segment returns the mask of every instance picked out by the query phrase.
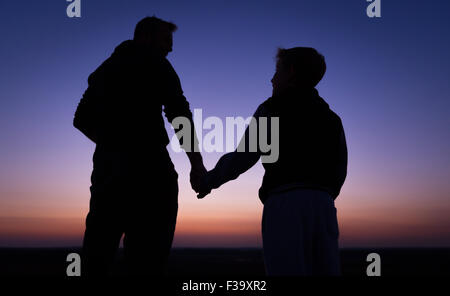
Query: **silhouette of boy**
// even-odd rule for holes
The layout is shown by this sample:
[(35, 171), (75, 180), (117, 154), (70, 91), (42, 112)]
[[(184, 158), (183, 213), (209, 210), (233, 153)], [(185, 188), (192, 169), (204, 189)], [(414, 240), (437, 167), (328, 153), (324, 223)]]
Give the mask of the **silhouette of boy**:
[[(164, 126), (162, 110), (170, 123), (178, 115), (187, 118), (193, 127), (192, 115), (187, 101), (183, 94), (179, 78), (166, 57), (172, 50), (172, 33), (178, 28), (173, 24), (154, 17), (146, 17), (135, 26), (134, 39), (122, 42), (108, 59), (90, 75), (88, 81), (89, 85), (82, 98), (75, 113), (74, 125), (96, 144), (93, 163), (90, 209), (86, 219), (86, 227), (83, 244), (82, 275), (106, 275), (114, 258), (121, 238), (124, 233), (124, 253), (129, 272), (133, 274), (160, 274), (164, 271), (173, 240), (178, 207), (178, 193), (177, 174), (166, 149), (169, 139)], [(183, 143), (192, 166), (191, 175), (191, 183), (194, 189), (198, 185), (201, 175), (206, 173), (200, 153), (196, 152), (198, 143), (195, 134), (195, 129), (192, 128), (192, 143)]]
[[(326, 70), (325, 58), (313, 48), (298, 47), (289, 49), (279, 49), (277, 56), (277, 64), (276, 71), (272, 79), (273, 95), (259, 106), (254, 115), (256, 119), (263, 117), (279, 117), (279, 159), (272, 163), (263, 163), (265, 173), (259, 195), (264, 205), (262, 224), (263, 248), (267, 275), (340, 275), (340, 267), (338, 241), (339, 231), (334, 201), (339, 194), (347, 173), (347, 150), (344, 130), (340, 119), (319, 95), (315, 87), (322, 78)], [(260, 151), (250, 152), (249, 143), (258, 139), (250, 139), (249, 127), (239, 145), (245, 145), (245, 152), (236, 151), (223, 155), (213, 170), (209, 171), (201, 184), (198, 197), (202, 198), (212, 190), (231, 180), (235, 179), (254, 165), (264, 153)]]

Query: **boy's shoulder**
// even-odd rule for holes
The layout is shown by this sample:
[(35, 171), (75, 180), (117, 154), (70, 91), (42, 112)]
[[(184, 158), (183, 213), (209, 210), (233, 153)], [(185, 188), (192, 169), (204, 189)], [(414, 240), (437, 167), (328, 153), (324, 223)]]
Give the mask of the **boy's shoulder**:
[[(255, 113), (254, 117), (259, 117), (264, 116), (268, 117), (273, 116), (279, 116), (283, 113), (291, 114), (293, 112), (299, 112), (299, 108), (306, 106), (293, 105), (295, 106), (284, 106), (279, 103), (279, 98), (273, 96), (268, 98), (263, 102), (259, 105)], [(308, 109), (307, 114), (311, 116), (318, 116), (319, 113), (322, 118), (327, 118), (335, 124), (342, 125), (341, 117), (331, 109), (326, 101), (322, 97), (318, 96), (317, 98), (317, 102), (313, 108), (308, 107), (305, 109)], [(286, 112), (280, 112), (284, 110)]]
[(269, 97), (259, 105), (255, 114), (255, 115), (258, 114), (269, 115), (274, 112), (275, 106), (275, 98), (273, 97)]

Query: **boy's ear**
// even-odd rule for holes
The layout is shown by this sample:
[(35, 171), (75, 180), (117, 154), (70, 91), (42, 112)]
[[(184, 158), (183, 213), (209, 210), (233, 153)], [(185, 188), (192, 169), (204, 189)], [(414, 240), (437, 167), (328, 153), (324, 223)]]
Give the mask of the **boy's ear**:
[(289, 79), (293, 80), (297, 80), (296, 79), (297, 74), (295, 69), (293, 65), (290, 65), (288, 69)]
[(295, 72), (294, 65), (290, 65), (289, 68), (290, 73), (294, 73)]
[(296, 72), (294, 67), (295, 66), (291, 65), (289, 67), (289, 72), (290, 76), (295, 76)]

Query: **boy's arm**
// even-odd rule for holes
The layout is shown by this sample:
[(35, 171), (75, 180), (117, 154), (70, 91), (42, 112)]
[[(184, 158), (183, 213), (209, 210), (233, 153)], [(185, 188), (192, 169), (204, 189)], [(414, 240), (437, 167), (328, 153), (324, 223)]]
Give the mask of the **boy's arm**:
[(210, 190), (218, 188), (225, 183), (232, 180), (238, 178), (241, 174), (245, 172), (256, 164), (260, 157), (260, 154), (257, 152), (239, 152), (236, 151), (223, 155), (219, 160), (214, 169), (208, 172), (206, 176), (204, 181), (208, 186)]
[[(213, 189), (219, 188), (222, 185), (227, 182), (235, 179), (252, 167), (257, 163), (261, 155), (258, 146), (258, 137), (259, 131), (257, 126), (253, 130), (256, 134), (250, 132), (252, 127), (248, 126), (239, 144), (240, 150), (239, 148), (232, 152), (226, 154), (221, 157), (214, 168), (208, 172), (202, 182), (198, 198), (202, 198), (208, 194)], [(253, 124), (257, 124), (259, 118), (266, 115), (262, 107), (260, 106), (255, 113), (253, 117), (256, 119)], [(250, 147), (255, 147), (256, 143), (256, 151), (252, 153)]]

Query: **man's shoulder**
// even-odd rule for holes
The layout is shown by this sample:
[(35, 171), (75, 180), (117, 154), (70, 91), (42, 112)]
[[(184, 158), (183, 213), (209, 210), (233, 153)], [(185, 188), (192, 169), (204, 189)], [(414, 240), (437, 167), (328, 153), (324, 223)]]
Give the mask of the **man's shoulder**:
[(328, 112), (329, 116), (329, 117), (335, 124), (342, 125), (342, 121), (340, 116), (333, 110), (330, 107)]
[(89, 84), (95, 83), (98, 80), (115, 71), (118, 65), (120, 65), (126, 57), (133, 56), (130, 53), (133, 44), (132, 40), (125, 40), (115, 47), (111, 55), (102, 62), (89, 76), (88, 80)]
[(161, 65), (163, 71), (167, 71), (169, 73), (173, 75), (177, 75), (177, 74), (174, 68), (170, 62), (167, 58), (160, 58), (160, 59), (156, 61)]

